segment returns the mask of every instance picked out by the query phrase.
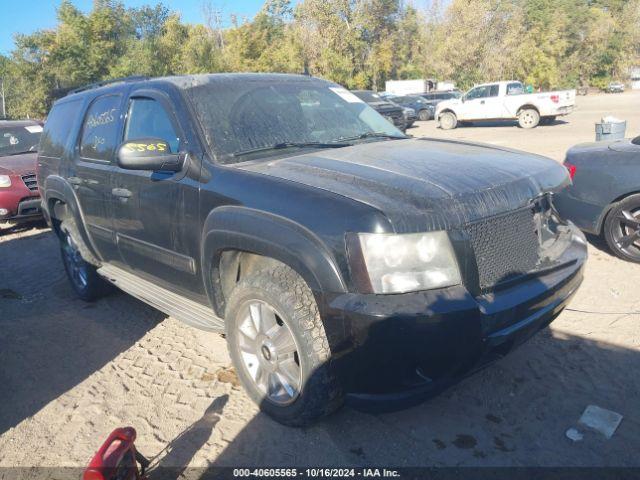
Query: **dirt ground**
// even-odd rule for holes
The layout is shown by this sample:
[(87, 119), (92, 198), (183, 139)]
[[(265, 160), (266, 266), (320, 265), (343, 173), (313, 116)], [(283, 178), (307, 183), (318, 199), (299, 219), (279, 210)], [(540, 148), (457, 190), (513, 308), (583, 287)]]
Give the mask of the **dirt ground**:
[[(234, 381), (224, 341), (220, 336), (194, 330), (120, 292), (90, 305), (78, 300), (67, 283), (54, 236), (43, 225), (0, 232), (0, 466), (83, 466), (114, 427), (130, 425), (138, 429), (137, 447), (161, 466), (304, 466), (350, 465), (355, 466), (640, 466), (640, 328), (640, 266), (620, 261), (608, 253), (600, 240), (592, 238), (584, 283), (568, 309), (551, 326), (509, 356), (422, 405), (395, 413), (374, 416), (346, 408), (307, 430), (283, 427), (260, 413)], [(629, 120), (628, 134), (640, 134), (640, 93), (578, 97), (578, 111), (554, 124), (527, 132), (512, 125), (467, 127), (443, 133), (430, 121), (410, 130), (411, 134), (482, 141), (547, 155), (559, 161), (570, 145), (594, 138), (594, 122), (607, 113)], [(611, 440), (577, 425), (584, 408), (592, 404), (621, 413), (625, 417)], [(573, 443), (564, 433), (573, 426), (584, 432), (584, 440)]]

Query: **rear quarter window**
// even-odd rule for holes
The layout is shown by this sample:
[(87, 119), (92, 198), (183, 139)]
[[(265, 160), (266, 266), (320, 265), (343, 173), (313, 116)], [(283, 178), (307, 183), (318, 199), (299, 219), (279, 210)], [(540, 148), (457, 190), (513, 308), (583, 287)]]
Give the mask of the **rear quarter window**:
[(40, 156), (44, 156), (58, 158), (62, 156), (72, 134), (75, 121), (80, 112), (82, 101), (79, 99), (58, 104), (55, 104), (48, 115), (40, 141), (39, 152)]

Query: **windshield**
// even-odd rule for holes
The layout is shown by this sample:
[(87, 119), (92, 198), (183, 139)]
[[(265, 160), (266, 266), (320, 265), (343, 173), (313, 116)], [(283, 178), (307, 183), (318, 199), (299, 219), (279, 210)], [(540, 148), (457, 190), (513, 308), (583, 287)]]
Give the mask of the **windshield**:
[(37, 151), (39, 141), (42, 128), (40, 125), (34, 124), (35, 125), (13, 126), (0, 126), (0, 156), (5, 156)]
[(316, 147), (334, 143), (339, 144), (345, 141), (374, 141), (379, 138), (407, 138), (387, 120), (353, 94), (341, 87), (325, 82), (306, 79), (279, 81), (268, 78), (259, 80), (251, 78), (232, 81), (215, 79), (187, 88), (208, 143), (221, 163), (230, 163), (247, 160), (243, 153), (254, 150), (261, 157), (283, 154), (283, 146), (295, 148)]
[(359, 98), (365, 102), (370, 103), (377, 103), (385, 101), (380, 95), (371, 91), (353, 91), (352, 93)]

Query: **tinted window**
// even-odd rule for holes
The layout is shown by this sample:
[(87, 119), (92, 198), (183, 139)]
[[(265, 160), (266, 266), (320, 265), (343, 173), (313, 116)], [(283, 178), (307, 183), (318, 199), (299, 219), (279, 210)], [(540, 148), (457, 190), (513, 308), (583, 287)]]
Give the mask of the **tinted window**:
[(471, 90), (467, 93), (466, 98), (468, 100), (498, 96), (499, 89), (499, 85), (487, 85), (483, 86), (477, 87)]
[(42, 128), (40, 125), (21, 125), (19, 126), (7, 126), (9, 127), (0, 126), (0, 156), (11, 155), (22, 153), (37, 151), (39, 141)]
[(47, 118), (40, 142), (39, 151), (40, 155), (52, 157), (61, 157), (72, 133), (74, 124), (82, 105), (82, 100), (77, 100), (55, 104), (49, 114)]
[(516, 95), (524, 93), (524, 88), (522, 83), (518, 82), (514, 82), (507, 84), (507, 95)]
[(169, 115), (161, 104), (155, 100), (148, 98), (135, 98), (131, 100), (127, 117), (124, 140), (133, 140), (145, 138), (155, 138), (163, 140), (170, 145), (171, 152), (177, 153), (179, 149), (179, 138), (172, 123)]
[(116, 146), (118, 134), (118, 126), (119, 108), (121, 100), (121, 95), (109, 95), (100, 97), (93, 102), (87, 111), (83, 125), (80, 149), (80, 155), (85, 158), (99, 160), (110, 161)]

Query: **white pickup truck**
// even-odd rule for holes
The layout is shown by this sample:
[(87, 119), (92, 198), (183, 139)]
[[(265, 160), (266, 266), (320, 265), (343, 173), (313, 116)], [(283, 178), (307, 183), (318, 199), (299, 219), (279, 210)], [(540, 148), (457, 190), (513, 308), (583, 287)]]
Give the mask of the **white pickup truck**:
[(569, 114), (575, 107), (576, 90), (557, 91), (526, 94), (523, 83), (516, 81), (502, 81), (504, 82), (489, 83), (476, 86), (467, 92), (460, 99), (453, 99), (441, 102), (437, 105), (435, 114), (439, 127), (446, 130), (456, 128), (459, 122), (494, 120), (512, 120), (517, 119), (519, 126), (523, 128), (533, 128), (541, 124), (551, 124), (556, 117)]

